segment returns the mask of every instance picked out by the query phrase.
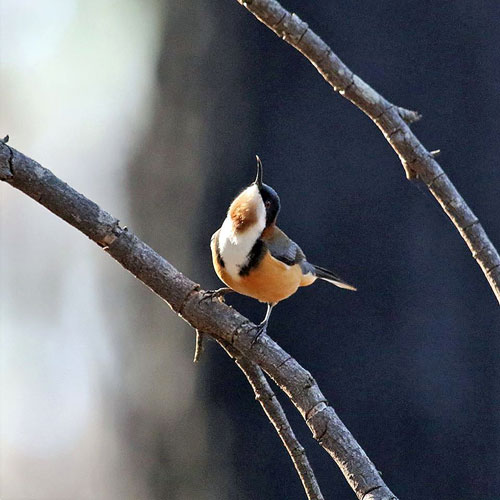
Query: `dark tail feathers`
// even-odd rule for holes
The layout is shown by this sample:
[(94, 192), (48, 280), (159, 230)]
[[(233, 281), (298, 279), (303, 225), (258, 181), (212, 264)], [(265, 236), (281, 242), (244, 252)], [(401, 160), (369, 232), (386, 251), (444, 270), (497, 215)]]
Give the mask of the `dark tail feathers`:
[(339, 287), (350, 290), (355, 291), (357, 290), (356, 287), (352, 286), (336, 275), (332, 272), (326, 269), (319, 266), (313, 265), (315, 271), (315, 275), (319, 278), (322, 279)]

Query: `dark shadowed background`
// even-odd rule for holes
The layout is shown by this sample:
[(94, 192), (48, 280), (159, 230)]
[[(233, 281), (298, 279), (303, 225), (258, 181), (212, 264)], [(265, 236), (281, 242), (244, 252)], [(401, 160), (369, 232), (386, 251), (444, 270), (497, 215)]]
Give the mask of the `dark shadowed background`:
[[(121, 220), (181, 270), (208, 289), (220, 286), (211, 266), (209, 243), (234, 195), (254, 178), (256, 152), (264, 162), (264, 180), (279, 192), (283, 208), (278, 223), (301, 246), (312, 262), (331, 268), (360, 289), (355, 294), (321, 283), (302, 290), (274, 310), (268, 333), (311, 372), (338, 413), (400, 499), (495, 499), (500, 497), (500, 325), (498, 303), (461, 237), (423, 185), (407, 181), (398, 159), (376, 127), (362, 112), (333, 92), (306, 59), (282, 41), (233, 0), (166, 2), (41, 2), (61, 21), (54, 26), (33, 20), (33, 9), (5, 0), (3, 19), (18, 19), (2, 29), (7, 45), (3, 64), (1, 134), (10, 133), (13, 145), (42, 163)], [(82, 237), (22, 195), (0, 185), (2, 216), (1, 284), (2, 298), (2, 391), (0, 469), (0, 497), (7, 499), (302, 499), (305, 495), (288, 457), (235, 364), (211, 341), (199, 365), (192, 365), (194, 334), (159, 300)], [(412, 127), (427, 149), (441, 149), (440, 163), (483, 224), (494, 244), (500, 246), (500, 127), (500, 2), (426, 1), (303, 2), (288, 0), (283, 5), (306, 21), (353, 71), (394, 103), (423, 113), (423, 120)], [(315, 442), (294, 408), (278, 395), (308, 453), (326, 498), (355, 498), (336, 466)], [(230, 296), (228, 302), (256, 322), (261, 320), (266, 308), (248, 298)]]

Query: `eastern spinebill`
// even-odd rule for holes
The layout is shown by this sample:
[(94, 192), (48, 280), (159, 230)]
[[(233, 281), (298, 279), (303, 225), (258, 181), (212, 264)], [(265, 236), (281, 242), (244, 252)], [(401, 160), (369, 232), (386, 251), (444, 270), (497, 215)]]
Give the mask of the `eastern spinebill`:
[(222, 225), (211, 237), (211, 246), (213, 265), (217, 275), (229, 287), (210, 292), (211, 296), (221, 297), (226, 293), (233, 291), (256, 299), (267, 304), (267, 311), (263, 320), (257, 327), (256, 339), (266, 330), (271, 312), (275, 305), (295, 293), (299, 287), (312, 285), (318, 278), (345, 289), (356, 290), (354, 286), (350, 285), (333, 272), (308, 262), (301, 248), (275, 225), (280, 209), (280, 198), (274, 189), (263, 183), (263, 170), (261, 161), (257, 155), (257, 175), (255, 181), (242, 191), (232, 202)]

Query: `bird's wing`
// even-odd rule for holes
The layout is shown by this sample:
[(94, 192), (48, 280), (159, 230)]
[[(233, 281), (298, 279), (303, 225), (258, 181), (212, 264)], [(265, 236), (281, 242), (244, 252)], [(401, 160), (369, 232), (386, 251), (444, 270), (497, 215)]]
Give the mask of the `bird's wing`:
[(293, 241), (282, 231), (278, 227), (274, 226), (273, 231), (268, 234), (264, 233), (262, 239), (273, 257), (281, 261), (290, 266), (297, 264), (301, 267), (302, 273), (305, 275), (311, 274), (319, 278), (334, 284), (339, 287), (351, 290), (356, 290), (356, 288), (346, 282), (336, 274), (326, 269), (312, 264), (307, 261), (305, 255), (297, 244)]
[(267, 234), (266, 233), (261, 237), (273, 257), (290, 266), (306, 262), (304, 254), (298, 245), (293, 241), (282, 231), (278, 227), (274, 226), (272, 231)]

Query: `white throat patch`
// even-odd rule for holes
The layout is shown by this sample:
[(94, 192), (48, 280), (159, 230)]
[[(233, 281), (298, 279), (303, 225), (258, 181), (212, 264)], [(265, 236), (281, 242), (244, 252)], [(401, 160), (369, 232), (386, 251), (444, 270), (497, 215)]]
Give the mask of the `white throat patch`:
[(266, 217), (265, 207), (258, 189), (256, 185), (250, 185), (241, 195), (254, 200), (257, 212), (257, 222), (248, 227), (245, 231), (240, 231), (236, 232), (231, 218), (228, 214), (221, 228), (218, 239), (220, 256), (224, 262), (226, 271), (230, 274), (233, 279), (239, 279), (239, 273), (242, 267), (246, 265), (248, 256), (253, 246), (262, 233), (265, 227)]

